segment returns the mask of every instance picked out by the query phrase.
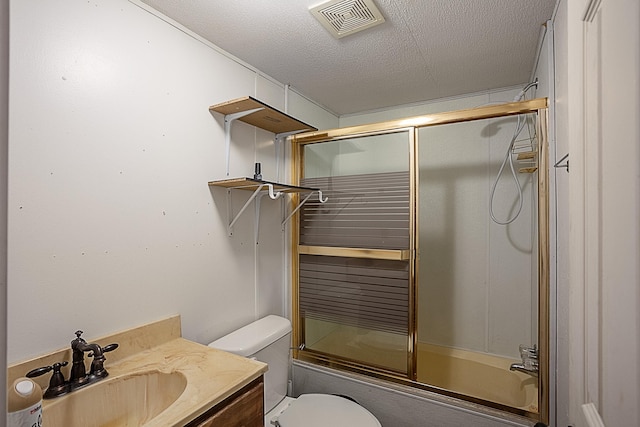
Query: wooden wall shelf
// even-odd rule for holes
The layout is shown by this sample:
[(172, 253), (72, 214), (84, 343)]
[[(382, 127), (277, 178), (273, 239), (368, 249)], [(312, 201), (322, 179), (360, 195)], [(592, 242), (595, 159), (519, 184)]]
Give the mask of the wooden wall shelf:
[(316, 131), (316, 128), (292, 117), (250, 96), (233, 100), (214, 105), (208, 109), (212, 112), (216, 112), (227, 116), (233, 114), (260, 109), (237, 119), (246, 123), (277, 134), (299, 131)]
[[(228, 231), (229, 236), (233, 235), (233, 226), (252, 201), (256, 200), (255, 231), (255, 238), (256, 244), (258, 243), (260, 208), (260, 200), (263, 195), (269, 195), (270, 199), (275, 200), (279, 198), (282, 194), (307, 193), (306, 196), (281, 223), (282, 230), (284, 230), (285, 225), (300, 208), (316, 193), (321, 204), (324, 203), (329, 199), (322, 196), (322, 190), (317, 188), (303, 187), (260, 180), (244, 177), (214, 181), (210, 181), (208, 185), (214, 187), (222, 187), (227, 189), (228, 220), (229, 218)], [(234, 217), (231, 210), (232, 208), (230, 197), (232, 190), (244, 190), (253, 191), (253, 193)]]
[(317, 129), (278, 110), (252, 97), (248, 96), (217, 104), (209, 107), (210, 113), (218, 113), (224, 115), (225, 148), (226, 168), (226, 175), (229, 176), (229, 172), (231, 133), (231, 126), (234, 120), (239, 120), (249, 124), (274, 133), (276, 135), (274, 141), (276, 149), (277, 170), (279, 174), (279, 147), (278, 140), (290, 135), (305, 131), (313, 131)]
[(269, 184), (273, 186), (273, 190), (280, 192), (291, 193), (297, 193), (317, 191), (320, 190), (316, 188), (296, 186), (254, 179), (246, 177), (237, 178), (213, 181), (208, 182), (209, 186), (217, 186), (232, 189), (238, 189), (254, 191), (262, 186), (261, 190), (266, 191), (268, 189), (264, 184)]

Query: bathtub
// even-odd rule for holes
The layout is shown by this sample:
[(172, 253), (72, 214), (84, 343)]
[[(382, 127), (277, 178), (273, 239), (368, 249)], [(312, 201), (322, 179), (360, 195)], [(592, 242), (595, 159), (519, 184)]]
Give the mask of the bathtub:
[(379, 379), (300, 360), (294, 360), (292, 364), (292, 384), (291, 395), (295, 397), (305, 393), (339, 394), (351, 397), (374, 414), (384, 427), (458, 427), (462, 426), (485, 427), (532, 427), (536, 421), (531, 418), (481, 405), (410, 386), (395, 383)]
[(418, 343), (418, 358), (417, 370), (419, 382), (445, 389), (476, 398), (489, 401), (534, 413), (538, 413), (538, 393), (537, 378), (523, 373), (509, 370), (510, 365), (520, 361), (483, 353), (445, 347), (424, 343)]
[[(538, 414), (538, 378), (519, 372), (509, 370), (510, 365), (521, 361), (490, 354), (465, 350), (418, 342), (417, 347), (417, 382), (473, 398), (495, 403), (535, 414)], [(369, 331), (349, 326), (316, 322), (317, 334), (308, 333), (307, 340), (308, 348), (317, 351), (354, 361), (358, 361), (400, 373), (406, 373), (406, 336), (377, 331)]]

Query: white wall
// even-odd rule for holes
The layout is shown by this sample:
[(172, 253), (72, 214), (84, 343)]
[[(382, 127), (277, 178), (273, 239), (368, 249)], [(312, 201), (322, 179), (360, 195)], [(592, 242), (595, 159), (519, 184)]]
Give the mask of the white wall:
[[(227, 236), (227, 201), (224, 189), (208, 188), (207, 181), (225, 178), (223, 119), (208, 112), (209, 105), (250, 94), (284, 111), (285, 86), (222, 54), (218, 49), (138, 5), (122, 0), (63, 0), (52, 2), (26, 0), (11, 3), (11, 22), (8, 232), (8, 358), (11, 363), (66, 346), (78, 328), (89, 338), (120, 330), (178, 313), (182, 315), (184, 337), (205, 343), (266, 313), (285, 313), (283, 239), (280, 229), (280, 202), (263, 201), (259, 246), (254, 245), (252, 208), (237, 222), (233, 237)], [(251, 176), (255, 160), (262, 162), (265, 179), (276, 177), (272, 134), (238, 122), (232, 130), (231, 176)], [(337, 118), (290, 91), (289, 113), (320, 128), (337, 127)], [(233, 193), (235, 212), (250, 194)]]

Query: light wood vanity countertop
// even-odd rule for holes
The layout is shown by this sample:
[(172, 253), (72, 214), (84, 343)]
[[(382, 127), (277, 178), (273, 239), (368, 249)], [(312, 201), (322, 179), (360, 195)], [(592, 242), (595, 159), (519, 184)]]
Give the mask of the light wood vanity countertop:
[[(196, 418), (267, 371), (267, 364), (230, 354), (180, 337), (180, 316), (174, 317), (95, 340), (86, 337), (87, 342), (95, 342), (103, 346), (114, 342), (120, 344), (117, 349), (106, 354), (105, 367), (110, 375), (95, 385), (121, 377), (155, 371), (166, 373), (180, 372), (186, 379), (186, 386), (183, 392), (172, 405), (144, 425), (150, 427), (181, 426)], [(28, 370), (66, 360), (71, 361), (71, 349), (62, 349), (54, 353), (11, 366), (8, 371), (8, 378), (10, 385), (15, 378), (25, 375)], [(66, 396), (43, 400), (43, 420), (46, 420), (47, 408), (64, 400)], [(51, 374), (49, 373), (33, 379), (46, 389)], [(67, 380), (70, 364), (62, 370)], [(88, 369), (91, 361), (91, 357), (84, 357)], [(69, 394), (82, 393), (83, 388)]]

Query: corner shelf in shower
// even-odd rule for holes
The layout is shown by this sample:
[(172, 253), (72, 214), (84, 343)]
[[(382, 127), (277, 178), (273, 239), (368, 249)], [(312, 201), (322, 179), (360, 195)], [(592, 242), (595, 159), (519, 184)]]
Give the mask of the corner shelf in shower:
[[(255, 228), (256, 236), (255, 240), (258, 241), (258, 232), (260, 207), (259, 203), (262, 196), (267, 195), (273, 200), (277, 199), (283, 194), (302, 194), (307, 193), (304, 198), (281, 223), (283, 231), (286, 224), (301, 207), (316, 193), (321, 204), (325, 203), (329, 198), (323, 198), (322, 190), (315, 188), (297, 186), (255, 179), (246, 177), (238, 178), (210, 181), (207, 185), (217, 187), (223, 187), (227, 189), (228, 222), (228, 232), (231, 237), (233, 230), (233, 226), (252, 201), (256, 199), (256, 221)], [(245, 190), (254, 192), (235, 216), (232, 212), (231, 199), (231, 190)]]

